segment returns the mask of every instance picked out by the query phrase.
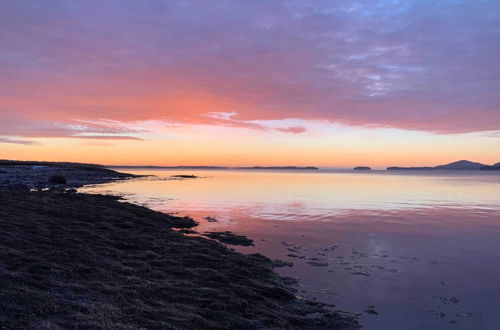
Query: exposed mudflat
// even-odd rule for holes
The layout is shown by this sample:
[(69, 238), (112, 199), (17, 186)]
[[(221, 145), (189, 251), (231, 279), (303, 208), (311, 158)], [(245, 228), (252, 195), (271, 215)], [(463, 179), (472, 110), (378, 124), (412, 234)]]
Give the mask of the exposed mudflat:
[(326, 306), (296, 297), (292, 281), (277, 275), (272, 269), (273, 261), (261, 255), (244, 255), (231, 250), (216, 242), (202, 237), (189, 237), (171, 228), (191, 228), (197, 224), (191, 219), (171, 216), (142, 207), (117, 201), (117, 197), (59, 192), (30, 192), (24, 189), (0, 189), (0, 288), (0, 329), (49, 329), (67, 328), (90, 329), (201, 329), (358, 329), (358, 323), (352, 315), (333, 311)]

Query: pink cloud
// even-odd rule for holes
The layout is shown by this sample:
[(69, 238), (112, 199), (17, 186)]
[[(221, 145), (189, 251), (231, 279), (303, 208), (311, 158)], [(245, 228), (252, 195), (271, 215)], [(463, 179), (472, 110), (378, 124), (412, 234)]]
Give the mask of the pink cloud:
[(136, 140), (140, 141), (144, 139), (142, 139), (137, 137), (127, 136), (107, 135), (80, 135), (76, 136), (74, 135), (69, 137), (73, 138), (90, 139), (115, 140)]
[[(494, 1), (471, 2), (443, 1), (437, 4), (408, 1), (403, 4), (390, 1), (293, 2), (289, 1), (256, 2), (222, 0), (215, 4), (185, 1), (155, 2), (124, 1), (117, 7), (113, 2), (57, 1), (48, 3), (7, 1), (0, 4), (1, 49), (0, 58), (0, 118), (22, 118), (28, 124), (10, 125), (0, 123), (0, 134), (15, 136), (74, 136), (80, 134), (78, 120), (111, 120), (129, 123), (142, 120), (164, 120), (172, 122), (240, 126), (265, 129), (251, 121), (265, 120), (298, 119), (338, 122), (350, 125), (393, 127), (446, 134), (499, 129), (500, 125), (499, 79), (500, 75), (497, 7)], [(87, 133), (129, 135), (118, 128), (86, 125)], [(293, 133), (299, 133), (296, 128), (288, 128)]]
[(277, 128), (276, 130), (286, 133), (298, 134), (302, 133), (306, 131), (306, 128), (302, 127), (294, 126), (290, 127), (284, 128)]

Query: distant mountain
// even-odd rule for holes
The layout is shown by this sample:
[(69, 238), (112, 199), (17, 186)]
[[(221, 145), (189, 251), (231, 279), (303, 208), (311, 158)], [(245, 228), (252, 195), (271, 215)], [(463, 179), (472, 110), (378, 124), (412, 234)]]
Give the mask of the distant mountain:
[(371, 170), (371, 167), (363, 166), (357, 166), (359, 167), (355, 167), (354, 170)]
[(500, 162), (495, 164), (494, 164), (490, 166), (486, 166), (479, 168), (482, 170), (500, 170)]
[(475, 162), (464, 160), (459, 161), (443, 165), (439, 165), (434, 167), (388, 167), (387, 170), (476, 170), (485, 169), (485, 167), (489, 167), (487, 165)]
[(476, 162), (473, 162), (465, 160), (459, 160), (461, 161), (454, 162), (449, 164), (436, 166), (434, 169), (439, 170), (478, 170), (483, 167), (487, 165)]

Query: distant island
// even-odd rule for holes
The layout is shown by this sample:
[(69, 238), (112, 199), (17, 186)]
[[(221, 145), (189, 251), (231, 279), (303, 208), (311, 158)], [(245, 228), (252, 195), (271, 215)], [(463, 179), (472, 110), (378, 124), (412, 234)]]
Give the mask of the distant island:
[(432, 167), (402, 167), (392, 166), (387, 168), (388, 171), (397, 170), (433, 170), (436, 168)]
[(223, 170), (227, 169), (246, 170), (318, 170), (318, 167), (308, 166), (303, 167), (297, 166), (267, 166), (237, 167), (211, 166), (144, 166), (122, 165), (107, 165), (106, 167), (110, 168), (119, 169), (130, 169), (134, 168), (149, 169), (174, 169), (181, 170), (185, 169), (194, 170)]
[(490, 166), (485, 166), (480, 168), (480, 170), (500, 170), (500, 162), (497, 163)]
[(354, 170), (372, 170), (371, 167), (363, 166), (357, 166), (359, 167), (355, 167)]
[(233, 167), (230, 169), (241, 169), (260, 170), (317, 170), (320, 168), (309, 166), (304, 167), (292, 166), (277, 166), (265, 167), (259, 166), (255, 166), (253, 167)]
[(146, 165), (141, 166), (127, 165), (106, 165), (106, 167), (110, 168), (121, 169), (119, 168), (126, 169), (136, 168), (145, 169), (180, 169), (180, 170), (184, 169), (188, 169), (192, 170), (195, 169), (199, 170), (224, 169), (229, 169), (229, 167), (217, 166), (150, 166)]
[(500, 170), (500, 163), (497, 163), (491, 166), (484, 164), (476, 162), (472, 162), (467, 160), (462, 160), (454, 162), (448, 164), (431, 167), (389, 167), (386, 169), (390, 171), (393, 170)]

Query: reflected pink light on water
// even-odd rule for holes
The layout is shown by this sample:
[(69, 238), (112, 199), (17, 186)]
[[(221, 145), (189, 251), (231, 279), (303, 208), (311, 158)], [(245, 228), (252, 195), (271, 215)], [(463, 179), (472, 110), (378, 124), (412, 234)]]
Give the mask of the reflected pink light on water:
[[(132, 194), (137, 201), (163, 211), (204, 212), (228, 213), (245, 210), (246, 216), (274, 220), (319, 220), (354, 211), (377, 212), (390, 210), (419, 209), (431, 207), (467, 208), (500, 210), (500, 203), (498, 197), (500, 190), (500, 175), (460, 173), (441, 173), (441, 175), (422, 173), (402, 175), (398, 173), (382, 172), (364, 173), (342, 172), (326, 172), (218, 171), (190, 171), (201, 177), (199, 179), (177, 180), (154, 180), (148, 179), (127, 181), (99, 187), (97, 190), (115, 190), (122, 194)], [(134, 173), (146, 173), (156, 175), (160, 178), (166, 178), (181, 171), (135, 171)]]

